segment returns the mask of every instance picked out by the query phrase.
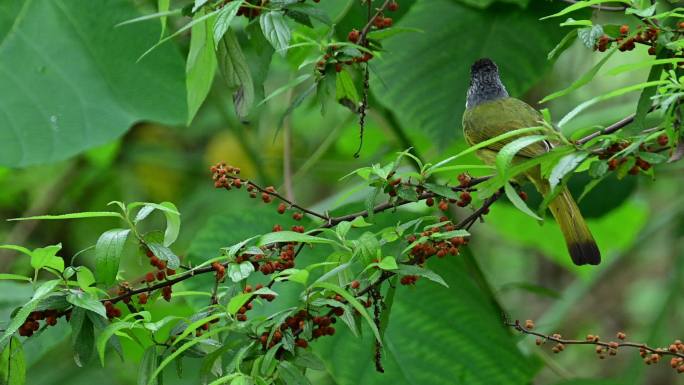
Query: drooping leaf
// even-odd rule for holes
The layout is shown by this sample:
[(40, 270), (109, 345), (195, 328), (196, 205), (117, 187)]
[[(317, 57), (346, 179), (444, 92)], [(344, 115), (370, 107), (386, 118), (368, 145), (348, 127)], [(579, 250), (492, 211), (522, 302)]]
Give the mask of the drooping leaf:
[(95, 252), (96, 276), (98, 281), (108, 286), (114, 283), (118, 272), (121, 254), (130, 230), (131, 229), (113, 229), (107, 231), (100, 236), (96, 244)]
[[(217, 60), (214, 48), (213, 34), (215, 18), (209, 17), (193, 25), (191, 29), (191, 35), (190, 48), (186, 65), (186, 82), (187, 94), (188, 116), (187, 123), (190, 124), (211, 89), (217, 66)], [(195, 14), (194, 19), (197, 20), (206, 16), (206, 11), (202, 11)]]
[(243, 119), (247, 116), (254, 102), (255, 94), (253, 79), (244, 54), (239, 44), (236, 36), (232, 30), (228, 30), (224, 35), (218, 46), (218, 54), (219, 69), (228, 87), (233, 93), (233, 100), (236, 112), (239, 118)]
[[(0, 165), (18, 167), (61, 160), (119, 137), (136, 121), (147, 120), (171, 125), (184, 124), (186, 113), (182, 69), (183, 60), (178, 50), (171, 45), (163, 46), (137, 64), (136, 58), (159, 38), (159, 24), (142, 22), (115, 28), (116, 23), (140, 16), (134, 4), (126, 0), (96, 0), (83, 2), (78, 0), (34, 1), (9, 0), (20, 8), (15, 20), (7, 20), (11, 26), (0, 43), (0, 90), (14, 90), (0, 93), (0, 128)], [(97, 22), (93, 22), (93, 15), (97, 15)]]
[(148, 383), (151, 385), (157, 385), (158, 383), (157, 379), (151, 379), (152, 375), (157, 368), (158, 362), (157, 345), (152, 345), (145, 350), (141, 363), (140, 363), (137, 380), (137, 385), (147, 385)]
[(77, 307), (73, 309), (71, 318), (69, 324), (71, 325), (72, 333), (72, 345), (74, 361), (80, 367), (84, 366), (93, 358), (95, 351), (94, 326), (90, 318), (86, 314), (88, 310), (80, 307)]
[(26, 365), (23, 347), (18, 338), (12, 336), (12, 338), (5, 348), (0, 353), (0, 384), (5, 385), (24, 385), (26, 380)]
[(561, 158), (551, 171), (549, 178), (549, 183), (552, 190), (559, 184), (564, 177), (575, 170), (589, 155), (587, 152), (582, 151), (578, 152), (572, 153)]

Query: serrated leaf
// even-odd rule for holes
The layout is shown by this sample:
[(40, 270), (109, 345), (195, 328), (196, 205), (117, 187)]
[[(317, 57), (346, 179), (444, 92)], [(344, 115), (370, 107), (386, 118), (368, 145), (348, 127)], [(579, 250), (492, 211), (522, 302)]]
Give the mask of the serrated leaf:
[(595, 46), (598, 40), (604, 33), (602, 26), (597, 24), (590, 27), (585, 28), (581, 28), (577, 30), (577, 34), (581, 42), (588, 48), (593, 49)]
[(283, 56), (286, 55), (291, 37), (291, 31), (285, 20), (283, 12), (279, 11), (272, 11), (261, 14), (259, 21), (263, 34), (277, 52)]
[(218, 44), (225, 34), (229, 29), (232, 21), (236, 15), (240, 7), (242, 6), (243, 0), (239, 0), (237, 1), (233, 1), (223, 6), (223, 7), (219, 12), (214, 25), (213, 33), (213, 37), (215, 48), (218, 48)]
[(245, 261), (239, 264), (237, 263), (230, 263), (228, 266), (228, 275), (233, 282), (239, 282), (247, 278), (254, 271), (254, 267), (250, 261)]
[(107, 231), (100, 236), (96, 244), (95, 251), (96, 276), (97, 281), (107, 286), (111, 285), (115, 282), (119, 267), (120, 259), (122, 251), (129, 233), (131, 229), (113, 229)]

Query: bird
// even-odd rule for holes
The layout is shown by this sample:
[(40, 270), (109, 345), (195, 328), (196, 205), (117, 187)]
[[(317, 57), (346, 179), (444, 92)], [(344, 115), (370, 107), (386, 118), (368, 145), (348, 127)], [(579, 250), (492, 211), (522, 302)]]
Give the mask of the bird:
[[(466, 106), (462, 120), (464, 139), (471, 146), (516, 129), (539, 126), (543, 119), (541, 113), (525, 102), (510, 96), (501, 80), (497, 66), (490, 58), (480, 58), (471, 66), (470, 83), (466, 97)], [(550, 211), (558, 224), (563, 235), (572, 261), (576, 265), (598, 265), (601, 260), (600, 251), (575, 201), (567, 187), (563, 186), (561, 191), (549, 204)], [(541, 155), (551, 150), (552, 144), (547, 141), (538, 141), (524, 148), (515, 155), (514, 162), (521, 162)], [(477, 156), (487, 164), (494, 164), (498, 151), (508, 143), (520, 137), (516, 136), (489, 145), (476, 151)], [(523, 174), (543, 196), (551, 191), (549, 182), (542, 176), (540, 166), (535, 166)]]

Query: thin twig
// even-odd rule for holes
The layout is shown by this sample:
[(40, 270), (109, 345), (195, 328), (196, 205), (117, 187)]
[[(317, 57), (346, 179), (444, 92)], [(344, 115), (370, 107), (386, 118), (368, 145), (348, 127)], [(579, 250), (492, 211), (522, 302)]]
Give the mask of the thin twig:
[(622, 347), (639, 348), (654, 354), (663, 355), (668, 355), (683, 358), (684, 360), (684, 353), (681, 353), (674, 349), (675, 351), (663, 348), (654, 348), (642, 343), (628, 342), (606, 342), (596, 339), (576, 340), (559, 338), (554, 336), (541, 333), (525, 328), (517, 319), (514, 323), (506, 322), (505, 325), (519, 331), (524, 334), (537, 336), (545, 340), (551, 341), (565, 345), (594, 345), (604, 347), (608, 349), (616, 349)]

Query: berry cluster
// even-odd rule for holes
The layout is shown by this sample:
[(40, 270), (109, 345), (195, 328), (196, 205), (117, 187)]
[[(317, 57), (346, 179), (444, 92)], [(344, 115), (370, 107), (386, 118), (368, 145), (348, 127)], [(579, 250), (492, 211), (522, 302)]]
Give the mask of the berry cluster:
[[(467, 244), (467, 239), (462, 237), (452, 237), (449, 239), (440, 239), (434, 236), (443, 232), (448, 232), (456, 230), (455, 226), (449, 222), (447, 217), (441, 217), (440, 220), (448, 223), (440, 227), (434, 227), (424, 231), (419, 234), (421, 238), (425, 240), (414, 245), (409, 253), (411, 260), (410, 262), (419, 265), (423, 265), (428, 258), (435, 256), (438, 258), (443, 258), (448, 255), (458, 255), (460, 246)], [(415, 235), (409, 235), (406, 239), (410, 244), (414, 244), (419, 238)]]
[(120, 317), (122, 315), (122, 311), (119, 308), (115, 307), (114, 303), (110, 301), (105, 301), (104, 304), (106, 311), (107, 318), (111, 319)]
[[(247, 311), (252, 310), (253, 308), (252, 300), (256, 297), (252, 296), (238, 311), (236, 317), (238, 321), (247, 321)], [(245, 294), (260, 290), (264, 287), (262, 284), (258, 284), (253, 288), (248, 283), (243, 290)], [(258, 297), (267, 301), (272, 302), (276, 297), (272, 294), (258, 294)]]
[[(619, 166), (628, 162), (629, 161), (629, 157), (618, 158), (613, 156), (629, 147), (630, 143), (627, 141), (622, 141), (620, 142), (614, 143), (605, 149), (598, 155), (599, 159), (606, 160), (607, 158), (608, 169), (611, 171), (615, 171)], [(652, 164), (636, 155), (634, 162), (634, 165), (629, 169), (628, 174), (633, 175), (637, 175), (641, 170), (648, 171), (652, 166)], [(668, 145), (669, 141), (667, 135), (662, 134), (656, 140), (657, 144), (664, 147)], [(643, 143), (639, 148), (640, 151), (645, 152), (657, 152), (661, 150), (660, 148), (654, 148)]]
[(633, 37), (627, 37), (629, 30), (629, 25), (622, 25), (619, 30), (621, 36), (616, 38), (612, 38), (606, 35), (601, 36), (596, 43), (594, 49), (604, 53), (614, 41), (617, 44), (620, 51), (630, 51), (634, 49), (637, 43), (650, 46), (648, 52), (651, 56), (656, 54), (656, 48), (657, 40), (660, 30), (653, 26), (646, 28), (640, 25), (637, 34)]
[(33, 311), (19, 328), (18, 332), (20, 336), (29, 337), (31, 336), (40, 329), (40, 321), (44, 320), (46, 326), (56, 326), (59, 317), (65, 316), (67, 321), (70, 319), (71, 311), (60, 312), (56, 310), (50, 309), (43, 311)]

